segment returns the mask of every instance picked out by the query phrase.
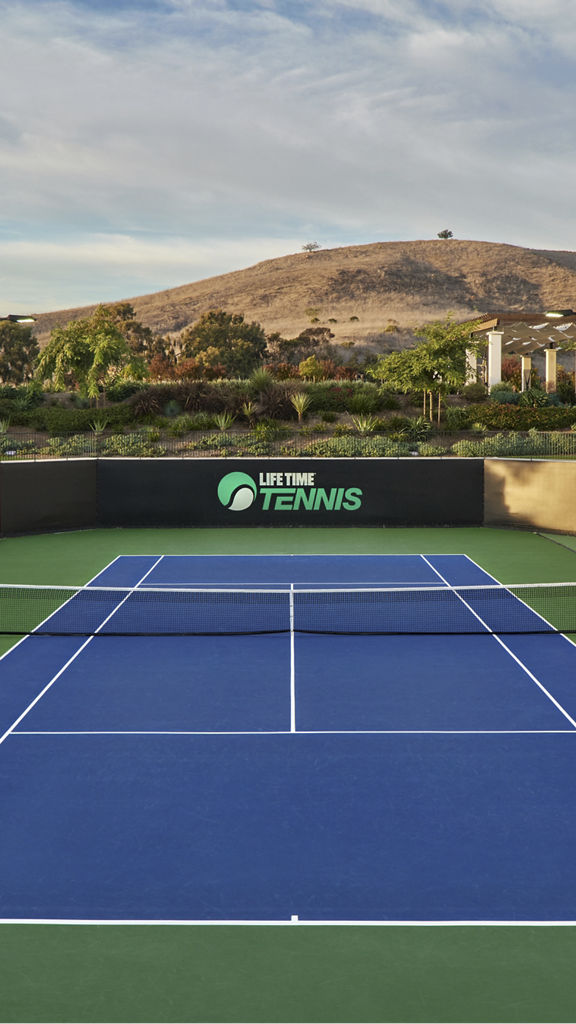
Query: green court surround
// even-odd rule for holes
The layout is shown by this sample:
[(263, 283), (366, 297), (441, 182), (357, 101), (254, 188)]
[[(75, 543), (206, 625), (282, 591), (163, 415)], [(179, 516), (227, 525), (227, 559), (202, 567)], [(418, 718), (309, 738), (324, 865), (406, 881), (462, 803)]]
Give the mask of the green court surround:
[[(12, 1022), (215, 1022), (358, 1022), (411, 1022), (468, 1022), (568, 1024), (576, 1019), (576, 926), (357, 926), (95, 926), (0, 924), (0, 1022)], [(96, 530), (0, 539), (0, 583), (73, 584), (86, 582), (118, 554), (363, 553), (466, 553), (504, 583), (576, 581), (576, 537), (482, 528), (408, 529), (298, 529), (251, 529)]]

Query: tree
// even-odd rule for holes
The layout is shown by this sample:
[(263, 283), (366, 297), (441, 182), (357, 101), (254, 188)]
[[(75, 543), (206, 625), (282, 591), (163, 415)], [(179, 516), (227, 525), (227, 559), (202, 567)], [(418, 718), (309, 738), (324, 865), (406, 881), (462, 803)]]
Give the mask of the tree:
[(327, 378), (328, 374), (324, 365), (318, 359), (314, 354), (299, 363), (299, 373), (302, 379), (315, 381), (319, 381)]
[(302, 249), (304, 252), (311, 253), (316, 251), (320, 249), (319, 243), (315, 242), (309, 242), (302, 245)]
[(141, 357), (151, 366), (153, 362), (155, 369), (164, 363), (168, 366), (174, 366), (176, 362), (176, 357), (172, 340), (166, 337), (155, 335), (151, 329), (137, 320), (134, 308), (129, 302), (119, 302), (104, 307), (111, 315), (114, 324), (120, 331), (134, 354)]
[(242, 314), (231, 314), (221, 309), (215, 309), (203, 314), (198, 321), (183, 332), (180, 339), (182, 355), (186, 358), (191, 358), (210, 369), (216, 366), (220, 367), (224, 375), (235, 377), (247, 377), (261, 362), (266, 349), (266, 335), (261, 325), (256, 322), (246, 323)]
[(118, 326), (112, 313), (100, 305), (89, 318), (71, 321), (63, 327), (54, 329), (47, 345), (42, 352), (38, 361), (36, 375), (42, 381), (50, 380), (58, 390), (65, 390), (68, 386), (77, 387), (81, 394), (93, 399), (97, 398), (102, 387), (111, 371), (121, 369), (137, 377), (145, 376), (146, 369), (142, 359), (135, 356)]
[(147, 355), (153, 346), (154, 336), (150, 328), (145, 326), (136, 320), (136, 313), (133, 306), (128, 302), (119, 302), (102, 307), (111, 315), (111, 320), (120, 331), (133, 352), (138, 355)]
[(430, 378), (425, 368), (419, 347), (396, 352), (384, 357), (377, 362), (375, 366), (368, 369), (367, 374), (380, 382), (383, 387), (406, 394), (415, 391), (422, 390), (424, 395), (424, 413), (426, 398), (429, 390)]
[(453, 233), (451, 230), (447, 229), (443, 229), (442, 231), (438, 232), (438, 233), (437, 237), (443, 239), (448, 239), (453, 238)]
[(1, 321), (0, 326), (0, 379), (3, 383), (16, 384), (24, 383), (32, 378), (34, 370), (34, 364), (39, 352), (38, 342), (32, 333), (32, 328), (8, 321)]
[(391, 354), (381, 360), (367, 372), (385, 386), (405, 393), (421, 389), (424, 393), (424, 413), (426, 409), (426, 395), (437, 395), (437, 417), (440, 422), (442, 395), (465, 385), (468, 373), (467, 351), (477, 351), (484, 343), (470, 338), (474, 323), (456, 324), (449, 318), (443, 322), (439, 321), (429, 324), (422, 328), (419, 336), (424, 339), (414, 348)]

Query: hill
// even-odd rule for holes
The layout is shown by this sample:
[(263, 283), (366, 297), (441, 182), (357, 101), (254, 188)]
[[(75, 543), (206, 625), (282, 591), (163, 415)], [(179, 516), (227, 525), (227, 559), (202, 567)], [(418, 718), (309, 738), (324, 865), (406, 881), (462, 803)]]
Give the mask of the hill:
[[(142, 323), (160, 333), (178, 332), (210, 308), (223, 308), (260, 322), (268, 333), (277, 331), (285, 337), (294, 337), (309, 326), (313, 316), (333, 331), (336, 343), (377, 341), (391, 321), (408, 329), (433, 320), (445, 318), (449, 313), (462, 320), (496, 310), (536, 312), (548, 308), (574, 308), (576, 304), (576, 253), (530, 249), (506, 244), (449, 239), (406, 242), (385, 242), (300, 253), (258, 263), (252, 267), (163, 291), (129, 299)], [(89, 314), (94, 306), (40, 314), (35, 329), (41, 343), (46, 341), (53, 327)]]

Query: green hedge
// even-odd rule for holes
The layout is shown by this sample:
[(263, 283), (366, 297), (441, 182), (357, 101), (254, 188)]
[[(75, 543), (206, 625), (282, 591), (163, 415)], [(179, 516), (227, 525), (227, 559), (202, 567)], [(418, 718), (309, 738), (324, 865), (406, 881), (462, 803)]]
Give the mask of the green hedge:
[(301, 384), (300, 389), (305, 390), (311, 401), (309, 412), (333, 412), (372, 413), (386, 409), (398, 409), (400, 404), (397, 398), (373, 383), (365, 382), (337, 381), (324, 381), (313, 383)]
[(535, 408), (517, 405), (502, 405), (492, 402), (471, 407), (472, 420), (492, 430), (513, 430), (526, 431), (532, 429), (547, 431), (570, 427), (576, 420), (576, 407), (572, 406), (565, 407), (549, 406)]

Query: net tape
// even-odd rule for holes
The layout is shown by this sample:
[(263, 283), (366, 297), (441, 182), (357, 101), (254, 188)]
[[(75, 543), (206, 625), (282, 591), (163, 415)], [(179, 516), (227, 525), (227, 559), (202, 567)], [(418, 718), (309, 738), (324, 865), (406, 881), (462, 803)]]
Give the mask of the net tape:
[(191, 588), (43, 587), (28, 585), (0, 585), (0, 634), (54, 636), (202, 636), (251, 635), (289, 632), (344, 635), (387, 635), (576, 633), (576, 583), (550, 583), (446, 587), (427, 587), (261, 588), (195, 587)]

